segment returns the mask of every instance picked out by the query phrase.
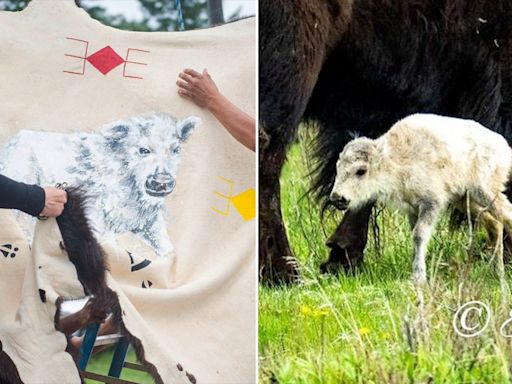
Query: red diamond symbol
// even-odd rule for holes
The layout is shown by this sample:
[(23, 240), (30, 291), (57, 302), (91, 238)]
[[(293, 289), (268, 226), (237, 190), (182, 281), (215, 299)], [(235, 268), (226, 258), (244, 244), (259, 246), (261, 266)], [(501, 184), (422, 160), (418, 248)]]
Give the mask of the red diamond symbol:
[(104, 75), (105, 75), (116, 67), (123, 63), (124, 59), (117, 54), (110, 46), (107, 46), (87, 57), (87, 60)]

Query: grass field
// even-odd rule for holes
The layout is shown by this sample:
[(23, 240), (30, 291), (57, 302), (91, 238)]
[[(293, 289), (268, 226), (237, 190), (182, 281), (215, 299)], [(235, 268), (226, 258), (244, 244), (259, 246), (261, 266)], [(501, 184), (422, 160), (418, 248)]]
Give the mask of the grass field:
[[(492, 258), (494, 253), (484, 246), (485, 234), (478, 230), (471, 237), (469, 225), (455, 232), (448, 231), (447, 219), (443, 219), (434, 235), (429, 247), (428, 270), (429, 286), (423, 290), (424, 298), (421, 306), (418, 293), (411, 282), (412, 241), (406, 218), (398, 214), (384, 211), (376, 217), (380, 228), (380, 248), (370, 232), (363, 270), (355, 276), (323, 276), (319, 274), (319, 264), (326, 259), (328, 252), (324, 244), (342, 215), (328, 218), (322, 222), (319, 217), (319, 208), (309, 196), (303, 197), (310, 184), (308, 173), (308, 139), (302, 131), (299, 142), (293, 146), (281, 178), (283, 214), (292, 248), (300, 263), (302, 282), (295, 286), (280, 288), (259, 287), (259, 383), (509, 383), (512, 379), (512, 339), (500, 335), (501, 325), (512, 316), (510, 298), (500, 281)], [(490, 324), (480, 336), (464, 338), (455, 333), (452, 322), (456, 309), (470, 300), (479, 300), (488, 305), (492, 312)], [(482, 321), (474, 310), (468, 318), (469, 325), (477, 325)], [(504, 281), (509, 283), (512, 275), (508, 266)], [(512, 334), (512, 325), (504, 327), (504, 333)]]
[[(114, 349), (113, 347), (92, 356), (87, 367), (87, 371), (88, 371), (105, 375), (108, 374), (109, 369), (112, 359)], [(141, 384), (151, 384), (155, 382), (148, 373), (142, 372), (124, 368), (122, 371), (120, 378), (126, 380)], [(137, 361), (135, 354), (133, 350), (129, 350), (126, 360), (127, 361), (136, 363)], [(84, 381), (88, 384), (95, 384), (99, 382), (87, 379)]]

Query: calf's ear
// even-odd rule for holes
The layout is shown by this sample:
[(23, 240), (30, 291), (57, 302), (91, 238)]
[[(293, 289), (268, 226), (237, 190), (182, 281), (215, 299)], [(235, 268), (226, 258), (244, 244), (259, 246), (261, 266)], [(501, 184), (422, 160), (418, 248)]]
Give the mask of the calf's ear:
[(178, 122), (177, 126), (178, 130), (178, 134), (179, 138), (182, 142), (186, 141), (191, 134), (194, 128), (201, 123), (201, 119), (197, 117), (191, 116), (190, 116)]

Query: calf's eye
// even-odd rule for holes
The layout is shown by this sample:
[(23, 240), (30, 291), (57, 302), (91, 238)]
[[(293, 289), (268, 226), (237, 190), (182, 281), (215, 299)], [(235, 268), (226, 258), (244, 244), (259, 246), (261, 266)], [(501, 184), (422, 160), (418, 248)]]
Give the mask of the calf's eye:
[(139, 153), (142, 155), (146, 155), (150, 153), (151, 151), (149, 149), (142, 147), (139, 148)]
[(174, 148), (173, 147), (172, 152), (175, 154), (179, 154), (181, 152), (181, 148), (179, 146)]
[(367, 170), (365, 169), (360, 169), (356, 171), (356, 175), (358, 176), (362, 176), (366, 174)]

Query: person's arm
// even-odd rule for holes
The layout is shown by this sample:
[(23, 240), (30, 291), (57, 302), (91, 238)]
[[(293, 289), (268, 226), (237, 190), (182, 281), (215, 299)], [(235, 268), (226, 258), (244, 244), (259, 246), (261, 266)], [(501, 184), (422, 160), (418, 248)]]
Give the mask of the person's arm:
[(181, 80), (177, 81), (179, 95), (192, 101), (200, 107), (208, 109), (235, 139), (248, 148), (255, 152), (255, 138), (256, 134), (255, 129), (255, 120), (232, 103), (227, 98), (221, 94), (212, 78), (205, 68), (202, 74), (191, 69), (185, 69), (179, 76)]
[(38, 216), (43, 210), (45, 203), (45, 194), (44, 189), (36, 185), (30, 185), (15, 181), (0, 174), (0, 208), (6, 208), (17, 209), (34, 216)]
[(0, 208), (18, 209), (33, 216), (43, 215), (44, 216), (60, 216), (67, 200), (67, 195), (65, 191), (51, 187), (42, 188), (36, 185), (30, 185), (20, 182), (15, 181), (0, 174)]

